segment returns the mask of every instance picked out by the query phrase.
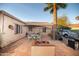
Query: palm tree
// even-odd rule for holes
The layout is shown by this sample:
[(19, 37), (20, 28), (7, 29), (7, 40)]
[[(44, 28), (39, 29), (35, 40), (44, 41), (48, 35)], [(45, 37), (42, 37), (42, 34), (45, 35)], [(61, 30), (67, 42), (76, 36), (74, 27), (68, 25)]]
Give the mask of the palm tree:
[(56, 3), (58, 4), (54, 3), (47, 3), (47, 5), (44, 9), (44, 11), (48, 11), (49, 10), (52, 15), (53, 13), (54, 19), (54, 23), (53, 27), (54, 29), (53, 30), (53, 39), (55, 39), (55, 36), (54, 35), (56, 35), (55, 32), (56, 34), (57, 22), (57, 10), (59, 10), (61, 8), (65, 9), (67, 5), (68, 4), (62, 3)]
[(79, 20), (79, 16), (75, 16), (77, 17), (74, 19)]

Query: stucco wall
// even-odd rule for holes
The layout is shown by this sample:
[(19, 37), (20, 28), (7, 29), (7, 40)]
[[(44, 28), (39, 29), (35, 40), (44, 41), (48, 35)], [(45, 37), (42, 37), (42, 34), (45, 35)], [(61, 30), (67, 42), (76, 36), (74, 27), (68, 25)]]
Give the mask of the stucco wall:
[(46, 31), (47, 34), (51, 33), (51, 29), (49, 28), (47, 28)]
[(32, 31), (36, 33), (42, 32), (42, 28), (40, 27), (34, 27)]
[(3, 24), (3, 19), (2, 15), (4, 15), (0, 13), (0, 34), (2, 32)]
[[(24, 37), (26, 32), (26, 27), (22, 26), (22, 33), (16, 34), (15, 33), (15, 24), (21, 25), (25, 25), (24, 24), (9, 17), (5, 15), (3, 15), (4, 17), (4, 28), (2, 38), (3, 36), (1, 47), (3, 47), (15, 41)], [(13, 26), (13, 31), (11, 28), (10, 30), (8, 26), (11, 25)]]
[(2, 30), (3, 26), (3, 22), (2, 17), (3, 19), (1, 12), (0, 14), (0, 46), (1, 48), (2, 40), (2, 33), (3, 35)]
[(47, 28), (46, 27), (46, 32), (43, 32), (43, 27), (35, 27), (37, 28), (33, 28), (33, 31), (38, 33), (38, 32), (42, 33), (47, 34), (51, 32), (51, 29)]
[[(36, 27), (32, 28), (32, 31), (30, 32), (36, 33), (47, 34), (48, 34), (52, 31), (51, 30), (50, 28), (46, 28), (46, 32), (43, 32), (43, 27)], [(29, 34), (29, 29), (27, 31)]]

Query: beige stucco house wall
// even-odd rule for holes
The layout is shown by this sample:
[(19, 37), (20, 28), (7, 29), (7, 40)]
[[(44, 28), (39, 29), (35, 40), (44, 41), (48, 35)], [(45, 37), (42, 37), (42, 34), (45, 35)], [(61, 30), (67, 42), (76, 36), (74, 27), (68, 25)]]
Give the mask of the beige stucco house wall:
[[(48, 34), (50, 33), (52, 29), (51, 30), (52, 25), (50, 23), (46, 22), (26, 22), (26, 25), (27, 27), (33, 26), (32, 31), (30, 31), (31, 32), (35, 33)], [(46, 28), (46, 32), (43, 32), (43, 28)], [(27, 31), (27, 33), (28, 31), (29, 33), (29, 27)]]
[(45, 27), (37, 27), (33, 28), (32, 32), (44, 34), (49, 34), (51, 31), (51, 29), (46, 27), (46, 32), (43, 32), (43, 28)]
[[(1, 36), (0, 41), (0, 47), (2, 47), (6, 46), (11, 43), (15, 41), (24, 37), (25, 36), (27, 27), (23, 26), (26, 24), (22, 21), (21, 21), (15, 17), (11, 15), (4, 11), (0, 11), (0, 38)], [(20, 32), (16, 34), (16, 24), (18, 24), (19, 25), (21, 30), (19, 31)], [(9, 26), (12, 26), (12, 28), (9, 28)]]

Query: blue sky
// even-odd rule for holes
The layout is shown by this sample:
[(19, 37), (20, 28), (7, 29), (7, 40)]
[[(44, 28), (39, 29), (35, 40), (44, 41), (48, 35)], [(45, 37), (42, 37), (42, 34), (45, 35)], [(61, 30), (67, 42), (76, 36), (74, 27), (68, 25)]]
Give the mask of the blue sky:
[[(7, 4), (3, 3), (5, 4), (0, 4), (0, 10), (4, 10), (11, 14), (24, 21), (28, 21), (39, 22), (51, 22), (52, 18), (53, 18), (51, 14), (48, 12), (44, 12), (44, 8), (46, 5), (47, 4), (39, 3), (27, 3), (23, 4), (22, 2), (22, 4), (18, 3), (14, 4), (16, 3), (11, 3)], [(79, 16), (79, 4), (74, 3), (76, 4), (70, 4), (72, 3), (68, 4), (66, 9), (62, 9), (58, 10), (58, 16), (62, 16), (63, 15), (67, 16), (70, 23), (79, 23), (79, 21), (75, 20), (75, 17), (78, 16)]]

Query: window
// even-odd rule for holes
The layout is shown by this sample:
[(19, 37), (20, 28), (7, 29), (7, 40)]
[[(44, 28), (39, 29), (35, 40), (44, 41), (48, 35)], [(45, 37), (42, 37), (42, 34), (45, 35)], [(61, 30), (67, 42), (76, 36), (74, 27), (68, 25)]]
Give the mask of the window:
[(46, 27), (43, 27), (43, 32), (46, 32)]
[(15, 33), (16, 34), (18, 34), (18, 24), (14, 25), (16, 26)]
[(32, 31), (32, 26), (29, 26), (29, 31)]
[(22, 26), (20, 26), (21, 31), (20, 31), (22, 34)]
[(20, 25), (18, 25), (18, 33), (20, 33)]
[(22, 33), (22, 26), (17, 24), (15, 24), (16, 28), (15, 30), (15, 34)]

